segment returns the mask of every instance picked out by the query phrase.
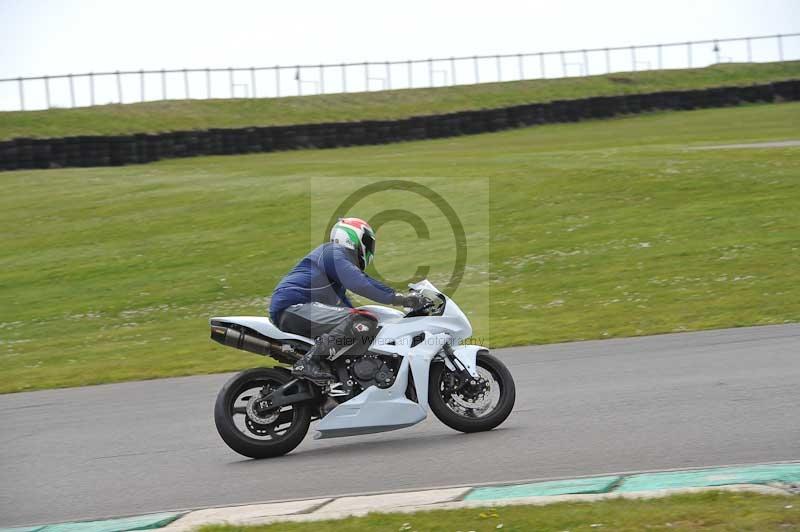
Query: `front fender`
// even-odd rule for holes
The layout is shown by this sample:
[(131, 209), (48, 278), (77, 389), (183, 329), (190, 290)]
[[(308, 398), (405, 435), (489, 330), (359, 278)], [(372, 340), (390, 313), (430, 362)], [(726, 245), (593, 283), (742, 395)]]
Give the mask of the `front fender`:
[[(478, 378), (479, 376), (477, 372), (477, 355), (479, 351), (488, 351), (488, 349), (482, 346), (472, 345), (461, 345), (453, 349), (454, 356), (461, 362), (470, 374), (472, 376)], [(455, 369), (449, 361), (445, 358), (445, 364), (450, 370), (455, 371)]]

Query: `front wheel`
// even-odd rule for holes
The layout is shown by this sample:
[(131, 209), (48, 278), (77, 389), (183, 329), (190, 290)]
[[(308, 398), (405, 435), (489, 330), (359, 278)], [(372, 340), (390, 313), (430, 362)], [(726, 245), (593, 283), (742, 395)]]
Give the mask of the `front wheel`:
[(491, 430), (501, 424), (510, 414), (515, 402), (515, 386), (511, 374), (501, 361), (486, 351), (480, 351), (477, 355), (477, 371), (482, 381), (478, 387), (465, 385), (458, 382), (453, 373), (443, 363), (432, 365), (429, 383), (429, 406), (438, 419), (448, 426), (456, 430), (467, 433)]
[(244, 371), (231, 378), (220, 391), (215, 404), (214, 415), (216, 427), (221, 437), (230, 448), (240, 454), (252, 458), (266, 458), (278, 456), (288, 453), (301, 443), (309, 428), (312, 414), (312, 406), (305, 404), (294, 404), (285, 406), (265, 417), (260, 417), (255, 411), (253, 405), (261, 396), (293, 380), (291, 374), (283, 368), (257, 368)]

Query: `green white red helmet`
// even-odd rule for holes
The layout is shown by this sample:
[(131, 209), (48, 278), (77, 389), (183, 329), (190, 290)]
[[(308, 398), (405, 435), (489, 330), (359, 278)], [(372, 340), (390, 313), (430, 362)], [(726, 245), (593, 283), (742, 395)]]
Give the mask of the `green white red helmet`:
[(363, 270), (371, 263), (374, 257), (375, 247), (375, 233), (369, 224), (364, 220), (357, 218), (340, 218), (333, 227), (330, 234), (330, 241), (344, 246), (355, 251), (359, 261), (359, 267)]

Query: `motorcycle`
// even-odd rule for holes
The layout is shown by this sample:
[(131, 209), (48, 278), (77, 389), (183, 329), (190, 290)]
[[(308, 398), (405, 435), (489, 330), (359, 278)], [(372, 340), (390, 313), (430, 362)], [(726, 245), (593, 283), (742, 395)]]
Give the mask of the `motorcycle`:
[[(406, 313), (379, 304), (360, 307), (378, 317), (379, 329), (365, 354), (357, 357), (340, 356), (329, 363), (339, 382), (320, 386), (308, 380), (296, 378), (285, 367), (257, 368), (237, 373), (220, 390), (214, 408), (215, 423), (220, 436), (233, 451), (251, 458), (267, 458), (286, 454), (299, 445), (306, 435), (312, 421), (318, 420), (316, 439), (348, 436), (389, 431), (412, 426), (426, 419), (429, 409), (445, 425), (465, 433), (491, 430), (501, 424), (511, 413), (515, 400), (515, 384), (507, 367), (484, 347), (463, 343), (473, 334), (470, 322), (459, 306), (426, 279), (408, 287), (422, 296), (423, 305)], [(313, 339), (281, 331), (266, 317), (239, 316), (210, 318), (211, 338), (224, 345), (271, 357), (284, 364), (293, 364), (315, 344)]]

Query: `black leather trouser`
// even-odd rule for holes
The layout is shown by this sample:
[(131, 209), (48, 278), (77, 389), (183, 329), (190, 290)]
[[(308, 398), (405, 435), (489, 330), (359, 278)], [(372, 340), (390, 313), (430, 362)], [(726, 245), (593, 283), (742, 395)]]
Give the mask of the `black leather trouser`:
[(377, 320), (372, 314), (347, 307), (330, 306), (319, 303), (306, 303), (289, 306), (281, 313), (278, 326), (282, 331), (317, 339), (312, 355), (333, 360), (344, 354), (351, 356), (357, 356), (365, 354), (377, 333)]

